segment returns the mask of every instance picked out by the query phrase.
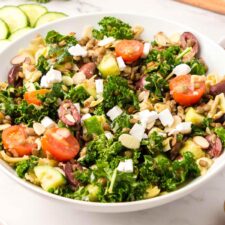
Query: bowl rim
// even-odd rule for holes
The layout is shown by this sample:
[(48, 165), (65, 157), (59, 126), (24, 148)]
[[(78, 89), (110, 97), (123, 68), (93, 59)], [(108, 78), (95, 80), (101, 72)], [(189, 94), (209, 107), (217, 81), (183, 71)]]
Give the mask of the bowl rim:
[[(12, 179), (24, 187), (34, 192), (46, 197), (76, 205), (99, 208), (117, 208), (129, 206), (140, 206), (144, 204), (149, 206), (143, 208), (149, 208), (154, 207), (168, 203), (185, 196), (204, 184), (221, 171), (225, 166), (225, 162), (217, 165), (217, 168), (209, 173), (203, 176), (196, 178), (192, 181), (186, 185), (174, 191), (170, 192), (165, 195), (158, 196), (154, 198), (140, 200), (127, 202), (106, 203), (94, 202), (90, 202), (68, 198), (47, 192), (38, 186), (32, 184), (25, 180), (20, 178), (13, 173), (7, 168), (9, 165), (0, 159), (0, 169)], [(223, 48), (210, 38), (190, 27), (174, 21), (158, 16), (151, 16), (145, 13), (140, 14), (140, 13), (127, 12), (101, 11), (103, 12), (83, 13), (78, 15), (72, 16), (55, 21), (34, 29), (7, 46), (0, 54), (1, 55), (17, 44), (20, 40), (24, 39), (28, 36), (37, 33), (42, 30), (53, 25), (62, 24), (66, 21), (73, 20), (79, 18), (83, 18), (89, 16), (126, 16), (134, 16), (142, 18), (146, 18), (146, 17), (159, 20), (166, 23), (169, 23), (178, 27), (192, 31), (199, 36), (203, 38), (207, 41), (223, 50)], [(127, 210), (132, 211), (143, 210), (141, 208), (139, 209)], [(153, 207), (147, 204), (152, 203)], [(4, 167), (2, 161), (6, 164)]]

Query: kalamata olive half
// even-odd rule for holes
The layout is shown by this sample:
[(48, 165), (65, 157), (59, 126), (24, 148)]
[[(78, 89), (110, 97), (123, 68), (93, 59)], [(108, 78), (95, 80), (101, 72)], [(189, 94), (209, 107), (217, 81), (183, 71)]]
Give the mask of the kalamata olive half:
[(199, 43), (195, 35), (190, 32), (185, 32), (181, 35), (180, 39), (181, 43), (181, 47), (184, 49), (186, 49), (188, 47), (192, 47), (192, 50), (191, 55), (194, 56), (199, 52)]
[(211, 134), (211, 135), (206, 136), (206, 138), (210, 145), (207, 151), (210, 156), (214, 158), (215, 157), (221, 156), (220, 155), (222, 152), (222, 143), (219, 137), (218, 138), (215, 134)]
[(81, 66), (80, 70), (79, 71), (84, 73), (87, 79), (89, 79), (94, 75), (96, 70), (96, 66), (95, 63), (91, 62), (90, 62), (88, 63), (87, 63)]
[(77, 170), (82, 170), (82, 166), (77, 162), (73, 161), (75, 162), (67, 162), (64, 169), (65, 174), (69, 182), (73, 187), (75, 190), (80, 184), (80, 183), (74, 176), (74, 172)]
[(224, 113), (221, 117), (215, 120), (216, 123), (224, 123), (225, 121), (225, 115)]
[(20, 70), (20, 65), (14, 65), (10, 70), (8, 74), (8, 82), (9, 84), (14, 86), (15, 87), (20, 85), (22, 80), (19, 76), (18, 78), (18, 74)]
[(58, 115), (61, 121), (65, 123), (66, 125), (70, 126), (74, 126), (74, 125), (79, 123), (80, 121), (80, 115), (77, 109), (74, 105), (70, 100), (66, 100), (62, 102), (58, 110)]
[(224, 93), (225, 95), (225, 80), (222, 80), (222, 81), (210, 87), (210, 94), (214, 96), (218, 95), (222, 93)]

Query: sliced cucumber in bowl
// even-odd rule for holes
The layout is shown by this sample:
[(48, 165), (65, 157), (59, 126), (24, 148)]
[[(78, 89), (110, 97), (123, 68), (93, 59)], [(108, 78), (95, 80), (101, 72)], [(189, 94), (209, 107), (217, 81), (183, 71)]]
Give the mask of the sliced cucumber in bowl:
[(1, 19), (8, 25), (10, 33), (14, 33), (17, 30), (28, 26), (28, 21), (27, 16), (23, 13), (24, 12), (17, 7), (15, 6), (5, 6), (1, 8), (0, 9), (0, 19)]
[(22, 28), (11, 34), (9, 38), (7, 39), (11, 41), (18, 39), (16, 38), (18, 38), (22, 36), (33, 29), (34, 28), (26, 27), (24, 28)]
[(9, 33), (9, 29), (7, 25), (4, 21), (0, 19), (0, 39), (6, 39), (8, 37)]
[(58, 12), (50, 12), (46, 13), (38, 18), (37, 23), (36, 21), (35, 27), (39, 27), (40, 26), (48, 23), (62, 18), (66, 17), (68, 16), (64, 13)]
[(47, 8), (41, 5), (33, 4), (21, 4), (23, 5), (19, 5), (19, 8), (25, 13), (29, 20), (30, 26), (33, 27), (35, 26), (35, 24), (39, 17), (48, 12)]

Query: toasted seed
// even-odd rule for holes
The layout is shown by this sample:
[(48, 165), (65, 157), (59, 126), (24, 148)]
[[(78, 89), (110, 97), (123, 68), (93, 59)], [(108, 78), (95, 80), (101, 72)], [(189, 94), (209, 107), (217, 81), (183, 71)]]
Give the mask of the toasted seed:
[(83, 147), (80, 152), (80, 157), (84, 157), (87, 153), (87, 147)]
[(33, 122), (33, 127), (34, 131), (38, 136), (42, 135), (45, 131), (45, 127), (40, 123), (35, 122), (34, 124)]
[(124, 147), (131, 149), (138, 149), (140, 146), (140, 141), (135, 137), (128, 134), (122, 134), (121, 136), (120, 134), (119, 140)]
[(0, 126), (0, 131), (2, 131), (7, 128), (11, 126), (10, 124), (3, 124), (1, 125)]
[(209, 143), (204, 137), (200, 136), (195, 136), (193, 139), (193, 141), (203, 149), (207, 149), (209, 147)]
[(200, 159), (202, 160), (199, 160), (199, 165), (202, 167), (208, 167), (208, 162), (204, 160)]

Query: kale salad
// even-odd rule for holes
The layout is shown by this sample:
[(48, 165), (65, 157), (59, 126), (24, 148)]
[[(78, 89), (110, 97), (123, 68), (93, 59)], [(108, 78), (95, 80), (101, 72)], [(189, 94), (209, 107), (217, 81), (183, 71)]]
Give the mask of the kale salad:
[(53, 30), (49, 31), (45, 37), (37, 36), (26, 48), (21, 50), (11, 61), (12, 66), (8, 74), (8, 82), (0, 82), (0, 133), (1, 139), (0, 158), (13, 167), (19, 177), (54, 194), (77, 200), (97, 202), (123, 202), (147, 199), (166, 194), (180, 188), (199, 176), (203, 176), (213, 164), (214, 159), (222, 154), (225, 143), (225, 77), (207, 73), (207, 66), (199, 56), (200, 44), (192, 32), (176, 33), (168, 37), (162, 32), (156, 33), (153, 40), (144, 40), (140, 37), (145, 28), (138, 26), (133, 26), (115, 17), (103, 17), (97, 28), (86, 28), (83, 37), (78, 39), (74, 32), (65, 35)]

